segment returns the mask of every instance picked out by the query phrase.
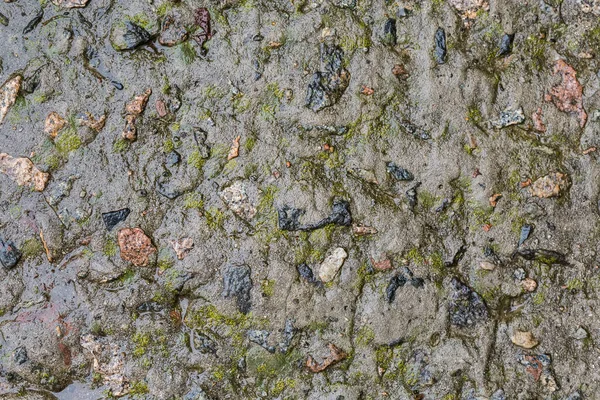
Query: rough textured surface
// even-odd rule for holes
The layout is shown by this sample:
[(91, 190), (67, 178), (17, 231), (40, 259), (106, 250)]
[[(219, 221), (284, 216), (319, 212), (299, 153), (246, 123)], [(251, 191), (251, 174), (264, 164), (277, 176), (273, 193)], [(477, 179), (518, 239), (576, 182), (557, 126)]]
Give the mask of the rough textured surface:
[[(600, 398), (599, 337), (600, 152), (600, 37), (598, 0), (204, 0), (0, 1), (0, 94), (2, 171), (0, 177), (0, 389), (1, 399), (191, 399), (471, 400)], [(319, 276), (322, 263), (339, 247), (347, 253), (340, 268), (338, 257), (324, 283)], [(52, 112), (65, 122), (45, 124)], [(534, 335), (517, 338), (516, 330)]]

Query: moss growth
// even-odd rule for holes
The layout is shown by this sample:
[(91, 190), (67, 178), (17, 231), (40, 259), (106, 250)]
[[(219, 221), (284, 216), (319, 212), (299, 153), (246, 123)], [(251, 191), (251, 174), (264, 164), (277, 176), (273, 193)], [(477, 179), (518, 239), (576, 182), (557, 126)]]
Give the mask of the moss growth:
[(547, 44), (544, 40), (530, 34), (525, 41), (524, 46), (524, 51), (530, 58), (531, 62), (526, 64), (527, 68), (531, 67), (537, 71), (541, 71), (545, 69), (545, 65), (547, 60), (546, 55), (546, 46)]
[(103, 250), (103, 254), (107, 256), (107, 257), (111, 257), (116, 256), (118, 247), (116, 242), (111, 238), (108, 238), (104, 244)]
[(371, 343), (374, 339), (375, 338), (375, 334), (372, 328), (366, 325), (363, 325), (357, 332), (355, 337), (355, 341), (356, 345), (361, 346), (366, 346)]
[(203, 168), (206, 160), (202, 158), (202, 157), (199, 150), (194, 150), (190, 155), (187, 160), (188, 165), (192, 166), (201, 171)]
[(264, 296), (269, 297), (273, 296), (273, 295), (275, 291), (275, 280), (272, 280), (266, 279), (261, 282), (261, 290)]
[(57, 138), (55, 142), (58, 152), (64, 156), (66, 156), (70, 153), (78, 149), (82, 146), (82, 140), (78, 135), (76, 130), (71, 129), (67, 129), (62, 132)]
[(151, 339), (151, 335), (148, 333), (137, 333), (132, 337), (132, 341), (134, 344), (133, 355), (137, 357), (143, 356), (147, 351), (150, 345)]
[(28, 259), (36, 257), (44, 253), (44, 249), (41, 241), (36, 238), (30, 238), (25, 240), (21, 248), (22, 255), (24, 259)]
[(187, 193), (184, 198), (184, 208), (187, 209), (193, 209), (202, 210), (204, 207), (204, 201), (201, 194), (196, 192), (191, 192), (193, 193)]
[(223, 228), (224, 222), (226, 218), (224, 213), (219, 209), (215, 207), (210, 207), (205, 213), (206, 222), (209, 228), (215, 230)]
[(126, 151), (129, 148), (130, 142), (122, 138), (118, 138), (113, 144), (113, 152), (116, 153), (122, 153)]
[(140, 396), (149, 393), (148, 387), (146, 383), (142, 381), (135, 381), (130, 384), (130, 395), (135, 396)]

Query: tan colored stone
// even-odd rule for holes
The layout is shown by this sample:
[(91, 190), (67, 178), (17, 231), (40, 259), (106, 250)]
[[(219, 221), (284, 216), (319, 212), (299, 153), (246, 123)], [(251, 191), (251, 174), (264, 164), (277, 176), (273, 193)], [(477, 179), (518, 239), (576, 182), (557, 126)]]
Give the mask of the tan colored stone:
[(2, 124), (9, 110), (14, 104), (19, 93), (21, 86), (23, 78), (20, 76), (15, 76), (4, 83), (0, 88), (0, 125)]
[(559, 195), (562, 190), (566, 188), (567, 184), (567, 175), (559, 172), (554, 172), (538, 179), (531, 185), (530, 190), (531, 194), (536, 197), (545, 198), (555, 197)]
[(328, 282), (332, 281), (339, 271), (348, 255), (346, 251), (342, 248), (336, 248), (322, 263), (319, 270), (319, 277), (322, 282)]
[(6, 175), (20, 186), (31, 186), (36, 191), (40, 192), (44, 190), (49, 179), (49, 174), (42, 172), (34, 166), (34, 164), (27, 158), (15, 158), (5, 153), (0, 153), (0, 171)]
[(141, 228), (123, 228), (118, 233), (118, 241), (120, 248), (121, 259), (132, 263), (136, 266), (147, 266), (149, 263), (149, 257), (157, 251), (150, 239)]
[(484, 270), (491, 271), (493, 271), (496, 267), (496, 265), (488, 261), (482, 261), (480, 264), (480, 268)]
[(44, 131), (50, 138), (54, 139), (58, 134), (66, 125), (67, 121), (63, 118), (59, 114), (55, 112), (51, 112), (46, 118), (45, 122)]
[(530, 278), (525, 278), (521, 283), (521, 285), (525, 291), (530, 292), (532, 292), (536, 290), (537, 288), (537, 282), (534, 280)]
[(535, 338), (531, 332), (525, 331), (515, 330), (510, 338), (513, 343), (518, 346), (527, 349), (532, 349), (540, 343)]

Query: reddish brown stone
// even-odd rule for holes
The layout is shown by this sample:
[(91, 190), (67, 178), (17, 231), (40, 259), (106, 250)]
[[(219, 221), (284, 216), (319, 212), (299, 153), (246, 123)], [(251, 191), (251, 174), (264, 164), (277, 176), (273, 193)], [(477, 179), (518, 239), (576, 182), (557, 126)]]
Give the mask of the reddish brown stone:
[(539, 132), (546, 132), (546, 127), (542, 120), (542, 110), (543, 109), (539, 108), (532, 115), (532, 119), (534, 123), (534, 129)]
[(386, 257), (385, 255), (383, 260), (376, 261), (375, 259), (371, 258), (371, 263), (374, 269), (379, 271), (383, 271), (392, 269), (392, 263), (390, 259)]
[(147, 266), (149, 263), (149, 256), (157, 251), (150, 239), (140, 228), (123, 228), (118, 233), (118, 241), (120, 249), (121, 258), (132, 263), (136, 266)]
[(561, 59), (556, 62), (554, 69), (554, 75), (560, 75), (562, 79), (561, 83), (553, 87), (545, 97), (546, 101), (552, 101), (555, 106), (560, 110), (567, 113), (573, 113), (577, 115), (580, 127), (584, 127), (587, 120), (587, 114), (584, 109), (582, 100), (583, 92), (583, 88), (577, 79), (575, 70), (563, 60)]
[(317, 373), (322, 371), (346, 358), (347, 354), (341, 349), (334, 345), (331, 342), (328, 346), (330, 351), (330, 355), (324, 359), (322, 363), (319, 363), (314, 360), (312, 356), (309, 355), (305, 365), (312, 372)]

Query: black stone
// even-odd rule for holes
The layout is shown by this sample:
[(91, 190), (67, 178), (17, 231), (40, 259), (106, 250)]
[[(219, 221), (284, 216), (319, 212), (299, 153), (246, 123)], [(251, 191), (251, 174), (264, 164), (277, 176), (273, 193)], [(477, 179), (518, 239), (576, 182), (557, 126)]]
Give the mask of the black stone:
[(29, 360), (27, 351), (25, 347), (21, 346), (21, 347), (16, 348), (13, 355), (14, 359), (15, 362), (20, 365), (23, 364)]
[(446, 46), (446, 35), (444, 29), (440, 27), (437, 30), (435, 34), (435, 46), (434, 55), (435, 59), (438, 64), (444, 64), (446, 60), (447, 49)]
[(343, 60), (344, 52), (340, 47), (336, 46), (322, 45), (321, 52), (322, 71), (318, 71), (314, 73), (308, 86), (305, 105), (310, 108), (315, 112), (317, 112), (338, 102), (348, 86), (350, 78), (350, 74), (343, 66)]
[(438, 213), (442, 212), (451, 204), (451, 200), (447, 198), (445, 198), (441, 201), (443, 202), (434, 210)]
[(407, 120), (404, 120), (400, 122), (400, 127), (405, 131), (413, 136), (417, 139), (423, 140), (427, 140), (431, 139), (431, 135), (425, 130), (419, 127)]
[(388, 173), (396, 179), (396, 180), (401, 181), (411, 181), (414, 179), (414, 175), (407, 170), (398, 166), (393, 162), (388, 162), (386, 168)]
[(386, 289), (386, 300), (391, 304), (395, 298), (395, 294), (397, 289), (404, 286), (407, 281), (407, 277), (402, 274), (398, 274), (391, 278)]
[(535, 260), (543, 263), (548, 265), (557, 264), (566, 264), (566, 259), (564, 254), (552, 250), (538, 249), (519, 249), (514, 253), (527, 260), (531, 261)]
[(44, 13), (43, 9), (40, 9), (36, 15), (26, 26), (23, 31), (23, 34), (27, 34), (34, 30), (39, 24), (42, 20), (44, 15)]
[(151, 39), (151, 35), (143, 28), (128, 20), (125, 24), (125, 31), (123, 35), (123, 39), (126, 45), (125, 50), (130, 50), (134, 49), (143, 44), (147, 42)]
[(408, 200), (410, 208), (414, 208), (417, 204), (418, 200), (417, 195), (417, 189), (421, 184), (421, 182), (417, 182), (414, 186), (406, 191), (405, 194)]
[(145, 302), (141, 304), (137, 307), (137, 311), (140, 312), (158, 312), (162, 311), (164, 307), (161, 304), (154, 301), (148, 301), (150, 302)]
[(306, 282), (315, 284), (317, 281), (314, 276), (313, 270), (307, 264), (303, 263), (301, 264), (300, 264), (296, 267), (299, 274), (301, 278), (303, 278)]
[(383, 39), (384, 43), (394, 46), (397, 44), (396, 20), (396, 19), (391, 18), (388, 18), (384, 26), (384, 34)]
[(115, 226), (121, 222), (125, 221), (130, 213), (130, 208), (124, 208), (119, 210), (105, 213), (102, 213), (102, 218), (106, 226), (107, 230), (112, 230)]
[(14, 267), (18, 262), (22, 255), (16, 246), (15, 243), (9, 240), (5, 240), (0, 236), (0, 264), (6, 269), (10, 269)]
[(471, 327), (480, 322), (488, 319), (488, 312), (486, 304), (479, 294), (461, 282), (456, 277), (451, 280), (452, 290), (450, 294), (449, 311), (450, 324), (460, 327)]
[(234, 297), (236, 298), (236, 303), (239, 311), (246, 314), (250, 311), (251, 305), (251, 298), (250, 293), (252, 288), (251, 271), (249, 267), (245, 265), (228, 265), (224, 270), (223, 275), (224, 289), (222, 294), (225, 298)]
[(521, 246), (529, 237), (533, 230), (533, 226), (529, 224), (524, 224), (521, 228), (519, 241), (518, 246)]
[(514, 34), (504, 34), (501, 39), (499, 48), (498, 56), (504, 56), (510, 54), (512, 51), (512, 47), (514, 38)]
[(334, 201), (331, 214), (327, 217), (315, 223), (304, 225), (299, 222), (299, 217), (304, 214), (303, 210), (285, 206), (278, 210), (278, 221), (280, 229), (290, 231), (310, 231), (322, 228), (330, 224), (333, 224), (341, 226), (350, 226), (352, 223), (352, 218), (350, 209), (350, 205), (347, 201), (338, 199)]

